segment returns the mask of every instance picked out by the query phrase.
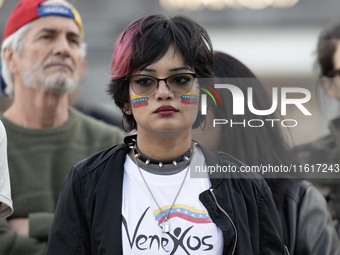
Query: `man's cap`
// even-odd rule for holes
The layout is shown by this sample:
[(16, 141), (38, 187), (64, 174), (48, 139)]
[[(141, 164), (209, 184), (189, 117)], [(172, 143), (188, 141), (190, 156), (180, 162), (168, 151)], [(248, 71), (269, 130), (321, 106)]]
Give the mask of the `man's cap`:
[(70, 8), (66, 7), (62, 3), (59, 5), (57, 0), (51, 1), (54, 3), (48, 3), (52, 0), (21, 0), (16, 6), (10, 15), (7, 21), (4, 34), (3, 41), (23, 26), (39, 18), (49, 16), (59, 16), (71, 19), (75, 21), (79, 28), (82, 35), (83, 35), (83, 26), (81, 18), (79, 13), (74, 7)]

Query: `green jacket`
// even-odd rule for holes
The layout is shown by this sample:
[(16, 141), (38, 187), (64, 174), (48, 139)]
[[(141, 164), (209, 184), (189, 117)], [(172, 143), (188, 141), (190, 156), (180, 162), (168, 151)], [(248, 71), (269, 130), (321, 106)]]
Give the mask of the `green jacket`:
[(69, 169), (77, 162), (103, 149), (122, 142), (124, 134), (120, 129), (96, 120), (70, 107), (69, 114), (69, 120), (63, 125), (57, 128), (35, 129), (28, 129), (14, 124), (5, 118), (1, 117), (7, 132), (8, 140), (8, 158), (14, 213), (6, 220), (17, 218), (29, 218), (29, 238), (19, 236), (8, 228), (5, 220), (0, 220), (0, 255), (42, 255), (46, 253), (46, 243), (60, 189)]

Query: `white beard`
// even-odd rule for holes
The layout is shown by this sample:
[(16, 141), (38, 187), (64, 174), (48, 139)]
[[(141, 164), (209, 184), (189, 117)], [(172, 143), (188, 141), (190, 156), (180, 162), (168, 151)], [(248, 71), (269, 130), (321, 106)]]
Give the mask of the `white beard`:
[[(57, 72), (49, 75), (45, 75), (43, 71), (47, 63), (45, 63), (36, 70), (26, 70), (21, 74), (21, 78), (23, 82), (25, 87), (48, 92), (56, 94), (63, 95), (75, 89), (79, 81), (79, 79), (75, 71), (74, 65), (70, 64), (71, 68), (73, 71), (73, 75), (69, 78), (64, 71)], [(50, 62), (49, 60), (45, 62)]]

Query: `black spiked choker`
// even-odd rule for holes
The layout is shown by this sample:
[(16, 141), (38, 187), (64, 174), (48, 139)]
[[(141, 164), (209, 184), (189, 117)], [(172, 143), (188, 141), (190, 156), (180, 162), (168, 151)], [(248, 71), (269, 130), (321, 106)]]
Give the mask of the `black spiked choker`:
[(152, 165), (157, 165), (161, 168), (165, 165), (172, 165), (177, 166), (177, 164), (184, 161), (189, 162), (192, 152), (192, 147), (190, 147), (190, 149), (183, 154), (175, 158), (175, 159), (164, 161), (155, 160), (147, 157), (139, 151), (139, 150), (136, 143), (134, 145), (130, 147), (130, 148), (134, 150), (135, 157), (137, 158), (147, 165), (154, 164)]

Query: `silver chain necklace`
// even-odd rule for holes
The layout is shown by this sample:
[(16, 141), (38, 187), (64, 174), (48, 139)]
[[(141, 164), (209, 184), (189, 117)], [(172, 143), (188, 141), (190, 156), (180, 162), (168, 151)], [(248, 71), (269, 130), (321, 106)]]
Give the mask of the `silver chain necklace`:
[[(194, 147), (192, 150), (190, 158), (186, 159), (189, 161), (189, 165), (187, 168), (185, 175), (178, 191), (173, 201), (168, 213), (165, 217), (162, 223), (162, 229), (163, 233), (167, 233), (170, 231), (170, 227), (169, 216), (174, 205), (183, 187), (189, 171), (190, 169), (190, 161), (193, 155)], [(139, 154), (135, 154), (135, 149), (136, 143), (132, 148), (134, 159), (135, 163), (140, 174), (151, 196), (161, 212), (163, 212), (163, 211), (155, 198), (149, 186), (146, 181), (144, 176), (139, 166), (137, 159), (139, 156)]]

